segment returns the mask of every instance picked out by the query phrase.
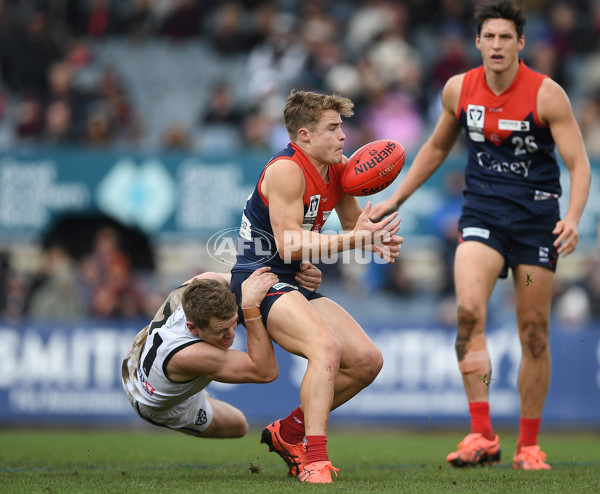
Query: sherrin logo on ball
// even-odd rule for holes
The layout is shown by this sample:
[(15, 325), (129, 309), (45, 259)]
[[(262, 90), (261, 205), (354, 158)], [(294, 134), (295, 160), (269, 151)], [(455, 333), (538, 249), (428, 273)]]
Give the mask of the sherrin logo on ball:
[(344, 168), (341, 184), (345, 193), (355, 196), (367, 196), (380, 192), (389, 186), (398, 176), (405, 162), (406, 154), (402, 145), (396, 141), (383, 139), (374, 141), (364, 145), (351, 155)]

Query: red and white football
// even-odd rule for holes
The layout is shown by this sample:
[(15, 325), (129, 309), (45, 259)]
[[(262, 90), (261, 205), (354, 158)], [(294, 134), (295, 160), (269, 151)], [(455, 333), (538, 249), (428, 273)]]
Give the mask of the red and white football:
[(355, 196), (368, 196), (382, 191), (396, 179), (403, 167), (406, 156), (405, 150), (401, 144), (393, 140), (376, 140), (361, 147), (350, 157), (344, 168), (341, 185), (345, 193)]

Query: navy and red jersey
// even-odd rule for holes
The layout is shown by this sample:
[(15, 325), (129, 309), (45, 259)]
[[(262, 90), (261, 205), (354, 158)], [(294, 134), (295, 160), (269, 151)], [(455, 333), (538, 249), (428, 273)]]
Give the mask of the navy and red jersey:
[(265, 170), (275, 162), (282, 159), (294, 161), (302, 170), (305, 180), (305, 190), (303, 198), (304, 208), (304, 215), (301, 229), (319, 232), (332, 211), (343, 195), (340, 183), (344, 166), (340, 163), (329, 167), (329, 182), (325, 181), (307, 156), (294, 143), (290, 143), (287, 147), (273, 157), (265, 167), (254, 190), (246, 203), (242, 217), (236, 262), (231, 272), (244, 272), (253, 271), (262, 266), (270, 266), (273, 273), (292, 275), (299, 269), (301, 261), (294, 261), (284, 262), (277, 250), (269, 215), (269, 203), (260, 191), (261, 186), (264, 176)]
[(465, 207), (486, 211), (509, 213), (517, 210), (537, 215), (558, 214), (558, 199), (561, 194), (560, 171), (555, 152), (555, 144), (548, 126), (540, 121), (537, 110), (537, 97), (540, 86), (547, 76), (530, 69), (521, 60), (517, 76), (508, 89), (498, 95), (494, 94), (486, 83), (483, 66), (468, 71), (464, 77), (456, 116), (465, 129), (468, 148), (468, 161), (466, 167)]

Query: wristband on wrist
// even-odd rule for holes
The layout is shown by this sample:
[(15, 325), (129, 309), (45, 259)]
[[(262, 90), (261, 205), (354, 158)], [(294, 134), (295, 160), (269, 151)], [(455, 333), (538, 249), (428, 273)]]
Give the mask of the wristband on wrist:
[(261, 317), (261, 315), (259, 307), (253, 307), (249, 308), (242, 308), (243, 313), (245, 321), (246, 320), (250, 320), (257, 319)]

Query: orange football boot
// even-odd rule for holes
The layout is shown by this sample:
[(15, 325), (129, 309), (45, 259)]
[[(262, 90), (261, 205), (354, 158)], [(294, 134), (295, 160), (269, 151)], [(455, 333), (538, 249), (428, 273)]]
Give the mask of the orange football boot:
[(331, 472), (333, 471), (337, 477), (338, 468), (333, 467), (330, 461), (318, 461), (305, 466), (297, 479), (301, 482), (312, 483), (332, 483)]
[(292, 444), (285, 442), (280, 436), (281, 419), (263, 428), (260, 443), (269, 445), (269, 452), (276, 452), (285, 461), (289, 468), (287, 475), (297, 477), (302, 470), (306, 460), (306, 446), (304, 442), (296, 444)]
[(500, 462), (501, 452), (498, 436), (494, 436), (493, 440), (488, 440), (480, 433), (470, 433), (458, 444), (458, 450), (448, 455), (447, 460), (453, 467), (467, 467), (479, 465), (484, 465), (487, 463)]
[(550, 470), (551, 466), (545, 463), (546, 453), (542, 452), (538, 445), (533, 445), (529, 446), (521, 446), (515, 453), (513, 459), (513, 469), (534, 470)]

